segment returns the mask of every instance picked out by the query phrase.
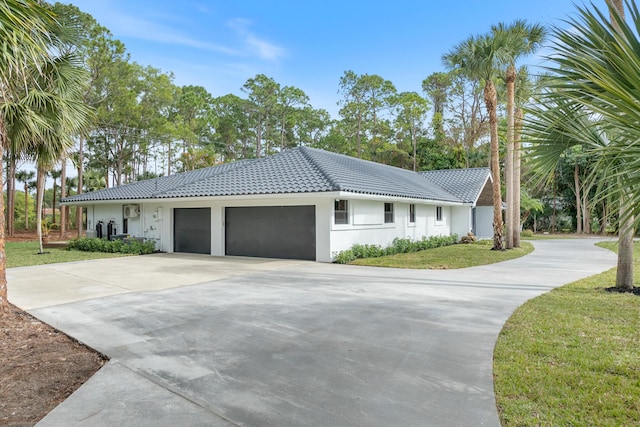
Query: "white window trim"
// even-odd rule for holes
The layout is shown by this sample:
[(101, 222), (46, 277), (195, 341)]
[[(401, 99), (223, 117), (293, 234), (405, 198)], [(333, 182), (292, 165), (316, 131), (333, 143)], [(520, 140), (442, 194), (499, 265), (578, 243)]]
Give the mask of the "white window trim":
[[(407, 223), (408, 227), (416, 227), (417, 217), (417, 205), (415, 204), (408, 204), (408, 208)], [(411, 221), (411, 206), (415, 207), (414, 208), (414, 219), (415, 220)]]
[[(436, 206), (435, 209), (435, 223), (438, 224), (442, 224), (445, 222), (444, 217), (445, 219), (443, 206)], [(441, 216), (440, 214), (441, 218), (439, 219), (438, 219), (438, 209), (440, 210)]]

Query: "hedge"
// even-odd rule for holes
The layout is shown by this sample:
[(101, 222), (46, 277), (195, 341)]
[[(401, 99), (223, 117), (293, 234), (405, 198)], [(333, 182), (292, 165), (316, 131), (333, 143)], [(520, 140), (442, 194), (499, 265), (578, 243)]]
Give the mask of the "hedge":
[(433, 248), (452, 245), (458, 243), (458, 236), (456, 234), (449, 236), (432, 236), (428, 238), (424, 237), (419, 240), (412, 240), (408, 238), (403, 239), (399, 238), (394, 239), (391, 246), (383, 249), (380, 245), (356, 244), (349, 249), (339, 252), (336, 256), (334, 262), (341, 264), (346, 264), (356, 259), (365, 258), (378, 257), (402, 253), (415, 252)]
[(87, 238), (85, 237), (71, 240), (68, 245), (68, 250), (76, 250), (90, 252), (122, 253), (135, 254), (152, 254), (155, 250), (155, 242), (151, 241), (141, 242), (135, 239), (129, 239), (107, 240), (96, 238)]

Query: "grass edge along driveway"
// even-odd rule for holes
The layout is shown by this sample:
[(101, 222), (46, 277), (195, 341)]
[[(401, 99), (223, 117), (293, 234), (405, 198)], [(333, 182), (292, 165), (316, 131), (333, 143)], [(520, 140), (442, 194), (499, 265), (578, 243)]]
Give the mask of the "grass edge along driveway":
[(420, 269), (454, 269), (471, 267), (490, 264), (509, 260), (524, 256), (533, 251), (533, 245), (528, 242), (522, 242), (521, 247), (503, 251), (490, 251), (493, 243), (491, 240), (483, 240), (470, 244), (458, 244), (430, 249), (417, 252), (397, 254), (374, 258), (358, 259), (349, 263), (351, 265), (358, 265), (397, 268)]
[[(529, 301), (517, 309), (505, 325), (497, 341), (494, 353), (494, 387), (502, 426), (558, 426), (562, 425), (623, 426), (640, 425), (640, 297), (632, 294), (609, 293), (604, 289), (615, 284), (615, 269), (560, 287)], [(636, 243), (634, 253), (636, 283), (640, 283), (640, 244)], [(601, 246), (614, 249), (611, 243)]]

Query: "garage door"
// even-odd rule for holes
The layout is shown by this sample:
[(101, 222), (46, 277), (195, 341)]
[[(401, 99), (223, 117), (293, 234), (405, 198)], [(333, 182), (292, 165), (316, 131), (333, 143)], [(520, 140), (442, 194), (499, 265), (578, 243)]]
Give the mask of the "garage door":
[(174, 251), (192, 253), (211, 254), (211, 212), (210, 208), (176, 208), (174, 211)]
[(225, 209), (225, 251), (226, 255), (293, 259), (316, 260), (315, 210), (315, 206), (268, 206), (266, 207), (229, 207)]

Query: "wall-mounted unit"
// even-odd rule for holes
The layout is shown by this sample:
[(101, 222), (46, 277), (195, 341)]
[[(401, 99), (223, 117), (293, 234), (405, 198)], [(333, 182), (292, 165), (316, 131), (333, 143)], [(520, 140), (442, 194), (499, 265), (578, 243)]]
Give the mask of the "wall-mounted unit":
[(124, 210), (123, 208), (125, 218), (135, 218), (139, 217), (139, 205), (124, 205)]

